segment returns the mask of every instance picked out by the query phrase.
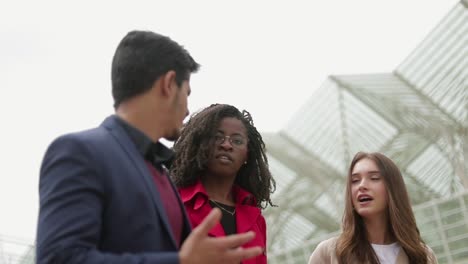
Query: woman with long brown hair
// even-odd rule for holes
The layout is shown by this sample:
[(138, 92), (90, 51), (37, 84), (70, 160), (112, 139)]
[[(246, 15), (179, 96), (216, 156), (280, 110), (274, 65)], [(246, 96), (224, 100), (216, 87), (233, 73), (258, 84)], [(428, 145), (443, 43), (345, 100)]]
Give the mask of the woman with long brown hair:
[(360, 263), (377, 264), (432, 264), (438, 262), (432, 251), (423, 241), (419, 233), (401, 172), (391, 159), (380, 153), (369, 153), (359, 152), (354, 157), (350, 166), (347, 179), (345, 199), (345, 207), (342, 224), (342, 232), (339, 236), (321, 242), (314, 251), (309, 260), (309, 264), (317, 263), (344, 264)]

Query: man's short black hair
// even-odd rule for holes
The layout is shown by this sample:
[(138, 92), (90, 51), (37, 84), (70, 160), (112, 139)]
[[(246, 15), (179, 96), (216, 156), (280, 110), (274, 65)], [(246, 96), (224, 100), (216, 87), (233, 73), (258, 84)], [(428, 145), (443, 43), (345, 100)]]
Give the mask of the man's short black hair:
[(168, 37), (149, 31), (131, 31), (122, 39), (117, 48), (113, 58), (111, 75), (112, 83), (112, 93), (114, 100), (114, 107), (117, 108), (120, 103), (128, 99), (145, 92), (150, 89), (155, 81), (170, 70), (176, 71), (176, 82), (180, 86), (182, 82), (189, 79), (190, 74), (198, 70), (199, 65), (183, 47)]

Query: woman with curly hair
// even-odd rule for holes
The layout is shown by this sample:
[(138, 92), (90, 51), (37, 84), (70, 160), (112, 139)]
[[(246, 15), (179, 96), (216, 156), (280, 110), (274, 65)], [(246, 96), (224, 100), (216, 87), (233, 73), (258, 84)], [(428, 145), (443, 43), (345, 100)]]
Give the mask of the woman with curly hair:
[(352, 160), (348, 173), (345, 198), (345, 207), (342, 224), (342, 235), (321, 242), (310, 257), (309, 263), (332, 264), (336, 263), (343, 264), (410, 264), (432, 264), (438, 262), (431, 249), (425, 244), (420, 236), (412, 210), (408, 194), (400, 171), (393, 161), (381, 153), (370, 153), (358, 152)]
[[(256, 235), (254, 239), (247, 243), (244, 247), (260, 246), (266, 249), (266, 224), (260, 210), (273, 205), (269, 195), (275, 190), (275, 182), (269, 170), (267, 157), (265, 151), (265, 145), (260, 134), (255, 127), (249, 113), (245, 110), (241, 112), (234, 106), (223, 104), (214, 104), (194, 114), (182, 129), (180, 136), (173, 146), (176, 155), (171, 168), (171, 176), (178, 188), (192, 224), (195, 228), (208, 214), (212, 208), (219, 208), (223, 214), (221, 222), (210, 231), (210, 235), (217, 237), (250, 231), (254, 231)], [(256, 257), (242, 262), (242, 264), (267, 263), (266, 253)]]

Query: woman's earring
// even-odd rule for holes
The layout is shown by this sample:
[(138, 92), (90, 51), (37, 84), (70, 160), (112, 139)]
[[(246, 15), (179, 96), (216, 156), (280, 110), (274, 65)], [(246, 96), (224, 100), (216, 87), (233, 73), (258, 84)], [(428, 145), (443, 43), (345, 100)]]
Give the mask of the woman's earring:
[(247, 161), (245, 161), (244, 164), (247, 164)]

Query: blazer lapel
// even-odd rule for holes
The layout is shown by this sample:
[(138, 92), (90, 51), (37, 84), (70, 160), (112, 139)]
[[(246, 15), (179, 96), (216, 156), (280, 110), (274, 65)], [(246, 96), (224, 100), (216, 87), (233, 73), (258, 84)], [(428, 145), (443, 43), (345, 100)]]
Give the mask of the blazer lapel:
[(116, 116), (112, 115), (105, 120), (102, 125), (108, 129), (110, 133), (127, 153), (130, 159), (136, 168), (139, 173), (138, 174), (145, 183), (147, 190), (150, 194), (160, 217), (170, 237), (174, 247), (178, 248), (178, 244), (175, 239), (165, 210), (158, 192), (157, 193), (156, 187), (151, 174), (143, 158), (127, 134), (121, 126), (117, 123)]
[(207, 233), (211, 236), (216, 237), (225, 236), (225, 232), (221, 224), (221, 222), (219, 222)]
[(237, 232), (239, 233), (243, 233), (252, 230), (252, 226), (256, 223), (257, 219), (261, 213), (259, 208), (253, 206), (245, 205), (240, 205), (236, 206), (236, 214)]
[(179, 206), (180, 206), (182, 212), (183, 218), (184, 228), (182, 234), (181, 240), (181, 244), (189, 234), (191, 232), (192, 228), (191, 224), (188, 217), (187, 212), (185, 209), (185, 206), (182, 201), (178, 191), (176, 187), (170, 178), (168, 169), (165, 166), (164, 168), (166, 171), (168, 177), (169, 177), (169, 181), (171, 185), (173, 190), (176, 194)]
[(237, 185), (233, 187), (234, 196), (235, 194), (235, 199), (237, 204), (236, 209), (236, 223), (238, 233), (243, 233), (252, 230), (252, 226), (257, 223), (257, 219), (261, 213), (261, 210), (255, 206), (256, 202), (252, 194), (251, 194)]

